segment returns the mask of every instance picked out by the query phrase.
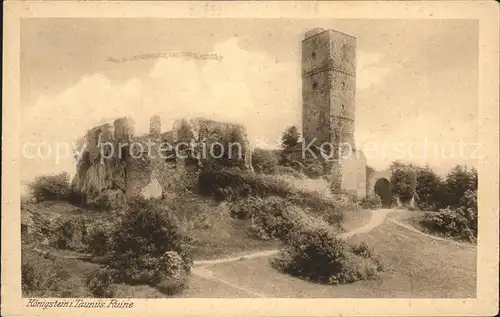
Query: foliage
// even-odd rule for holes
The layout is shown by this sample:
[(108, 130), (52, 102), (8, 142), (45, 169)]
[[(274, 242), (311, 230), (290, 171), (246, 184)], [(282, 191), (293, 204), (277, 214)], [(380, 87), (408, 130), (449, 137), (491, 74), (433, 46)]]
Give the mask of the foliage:
[(333, 285), (353, 282), (360, 280), (375, 278), (380, 275), (383, 270), (382, 264), (375, 255), (374, 251), (366, 245), (355, 246), (351, 247), (344, 241), (336, 237), (334, 232), (326, 226), (315, 224), (311, 226), (300, 227), (293, 229), (286, 238), (284, 247), (280, 252), (277, 258), (273, 259), (271, 263), (275, 268), (289, 274), (308, 280)]
[(68, 173), (64, 172), (62, 173), (50, 176), (44, 176), (36, 177), (34, 181), (28, 185), (32, 195), (37, 202), (56, 200), (68, 200), (71, 198), (71, 194), (70, 177)]
[(283, 149), (288, 149), (293, 147), (297, 145), (300, 137), (300, 134), (296, 126), (290, 126), (283, 132), (281, 140)]
[(281, 197), (296, 205), (316, 214), (323, 215), (330, 220), (332, 225), (339, 226), (343, 218), (343, 211), (351, 207), (333, 199), (324, 196), (319, 193), (297, 189), (287, 182), (283, 180), (270, 176), (238, 171), (223, 170), (221, 171), (204, 171), (200, 173), (199, 188), (200, 193), (204, 195), (212, 195), (221, 200), (234, 201), (238, 201), (252, 196), (262, 198), (273, 196)]
[(450, 237), (473, 242), (477, 239), (477, 210), (470, 208), (467, 209), (462, 207), (455, 210), (449, 208), (443, 209), (438, 212), (426, 214), (420, 223), (425, 228), (431, 231)]
[(305, 169), (304, 170), (304, 174), (313, 179), (318, 178), (324, 175), (324, 167), (322, 163), (316, 159), (308, 159), (304, 164)]
[(360, 207), (364, 209), (371, 209), (373, 210), (380, 209), (382, 205), (381, 197), (375, 194), (376, 195), (374, 195), (362, 198), (359, 202)]
[(35, 268), (32, 263), (23, 263), (21, 269), (21, 275), (22, 289), (24, 293), (31, 292), (35, 291), (40, 289), (42, 282), (42, 277), (40, 273), (35, 271)]
[[(30, 249), (23, 248), (22, 253), (21, 276), (22, 288), (23, 296), (32, 297), (84, 297), (89, 295), (87, 290), (79, 275), (71, 271), (76, 265), (75, 260), (69, 260), (56, 258), (48, 254), (41, 254)], [(83, 268), (83, 273), (87, 270)]]
[(298, 179), (302, 179), (306, 176), (290, 166), (286, 166), (278, 165), (275, 170), (274, 174), (277, 175), (284, 175), (291, 176)]
[(457, 165), (447, 175), (443, 185), (444, 186), (445, 200), (445, 206), (456, 207), (460, 207), (460, 201), (467, 191), (472, 191), (477, 190), (478, 186), (478, 179), (477, 170), (473, 168), (469, 170), (464, 166)]
[(259, 173), (268, 174), (275, 173), (278, 166), (278, 157), (275, 151), (256, 148), (252, 154), (252, 165), (255, 171)]
[(283, 199), (278, 197), (270, 197), (268, 198), (255, 200), (255, 207), (252, 211), (252, 230), (256, 233), (260, 233), (260, 238), (266, 239), (277, 238), (282, 240), (285, 239), (289, 232), (295, 228), (305, 225), (307, 221), (310, 218), (302, 209)]
[(415, 169), (410, 165), (405, 165), (399, 162), (394, 162), (391, 167), (392, 172), (391, 181), (392, 189), (394, 194), (404, 203), (408, 203), (415, 195), (417, 186)]
[(437, 209), (442, 204), (444, 199), (443, 186), (442, 180), (433, 170), (428, 167), (424, 168), (419, 168), (417, 171), (417, 187), (416, 185), (417, 203), (418, 207), (422, 210), (433, 211)]
[(187, 277), (186, 271), (184, 267), (184, 261), (180, 255), (176, 252), (172, 251), (167, 251), (162, 259), (162, 264), (161, 264), (159, 281), (156, 286), (160, 291), (168, 295), (173, 295), (179, 293), (186, 287)]
[(94, 221), (89, 227), (86, 235), (84, 241), (87, 251), (95, 256), (103, 256), (107, 254), (111, 251), (111, 235), (113, 230), (111, 225), (109, 223), (102, 221)]
[(116, 273), (106, 268), (103, 268), (91, 273), (86, 277), (86, 285), (93, 297), (98, 298), (110, 298), (114, 297), (116, 291), (115, 278)]
[(86, 220), (82, 217), (73, 217), (64, 220), (57, 226), (52, 234), (53, 238), (52, 239), (53, 243), (57, 248), (62, 249), (79, 250), (83, 248), (84, 241), (84, 237), (86, 234)]
[(163, 258), (166, 252), (171, 251), (177, 252), (183, 260), (184, 270), (189, 271), (192, 263), (191, 254), (192, 240), (181, 232), (178, 224), (170, 214), (171, 210), (167, 207), (163, 206), (157, 201), (153, 200), (137, 199), (130, 206), (117, 229), (111, 237), (112, 251), (110, 255), (110, 265), (120, 272), (119, 279), (128, 282), (136, 282), (146, 284), (151, 283), (155, 284), (159, 282)]

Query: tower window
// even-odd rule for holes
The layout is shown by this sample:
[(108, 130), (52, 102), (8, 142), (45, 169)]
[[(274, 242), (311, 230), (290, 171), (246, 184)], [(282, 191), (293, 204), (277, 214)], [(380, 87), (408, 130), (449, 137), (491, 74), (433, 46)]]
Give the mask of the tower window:
[(346, 85), (345, 86), (345, 82), (341, 82), (341, 89), (344, 90)]
[(341, 105), (341, 109), (344, 110), (345, 110), (345, 106), (343, 105)]
[(315, 59), (316, 59), (316, 52), (312, 52), (312, 58)]
[(316, 89), (318, 87), (318, 83), (317, 82), (313, 82), (312, 87), (314, 89)]

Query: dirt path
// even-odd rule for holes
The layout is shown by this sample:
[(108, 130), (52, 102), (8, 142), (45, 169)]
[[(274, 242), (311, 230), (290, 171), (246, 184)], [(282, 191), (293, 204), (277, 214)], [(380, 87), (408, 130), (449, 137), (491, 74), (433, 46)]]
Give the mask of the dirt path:
[[(394, 212), (394, 210), (388, 209), (380, 209), (375, 211), (371, 211), (372, 214), (369, 222), (365, 225), (348, 232), (340, 234), (338, 237), (342, 239), (346, 239), (355, 235), (368, 232), (385, 222), (386, 217), (389, 212)], [(276, 249), (270, 250), (260, 251), (244, 255), (233, 257), (229, 257), (220, 259), (210, 260), (202, 260), (194, 261), (194, 266), (207, 266), (224, 263), (256, 258), (261, 257), (270, 256), (275, 254), (279, 251)]]
[(389, 219), (387, 220), (391, 222), (406, 229), (416, 233), (427, 237), (432, 239), (449, 243), (472, 248), (476, 246), (475, 245), (470, 243), (455, 241), (451, 239), (443, 238), (426, 233), (421, 231), (410, 225), (404, 223), (396, 219)]
[[(256, 258), (270, 256), (276, 254), (279, 250), (275, 249), (273, 250), (269, 250), (256, 252), (245, 255), (212, 260), (202, 260), (194, 261), (191, 272), (203, 278), (216, 280), (239, 290), (241, 290), (253, 296), (260, 297), (266, 297), (262, 294), (258, 294), (248, 289), (243, 288), (230, 282), (215, 276), (213, 272), (208, 269), (209, 266), (224, 263), (239, 261)], [(348, 232), (340, 234), (338, 237), (342, 239), (346, 239), (355, 235), (368, 232), (384, 223), (386, 217), (389, 212), (395, 212), (395, 210), (387, 209), (380, 209), (375, 211), (371, 211), (371, 217), (369, 222), (365, 225)]]

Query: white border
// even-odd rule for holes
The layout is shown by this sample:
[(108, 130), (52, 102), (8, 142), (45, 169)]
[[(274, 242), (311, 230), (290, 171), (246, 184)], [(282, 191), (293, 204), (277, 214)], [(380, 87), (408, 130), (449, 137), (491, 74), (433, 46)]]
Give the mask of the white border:
[[(5, 316), (20, 315), (67, 315), (99, 314), (104, 316), (116, 314), (127, 315), (223, 315), (323, 316), (330, 315), (353, 315), (364, 316), (387, 315), (402, 316), (417, 315), (426, 316), (449, 315), (494, 315), (498, 308), (498, 198), (498, 144), (499, 62), (498, 58), (499, 30), (498, 4), (493, 1), (457, 2), (452, 1), (440, 2), (347, 2), (125, 2), (56, 2), (48, 1), (38, 2), (6, 1), (4, 5), (3, 140), (2, 197), (2, 311)], [(19, 70), (20, 18), (39, 18), (43, 17), (108, 18), (267, 18), (397, 19), (478, 19), (480, 24), (479, 103), (479, 140), (483, 144), (481, 156), (487, 158), (479, 164), (479, 226), (477, 299), (135, 299), (135, 308), (126, 310), (100, 309), (67, 309), (61, 308), (44, 310), (25, 307), (26, 299), (22, 300), (20, 296), (20, 255), (19, 170), (19, 117), (20, 91)]]

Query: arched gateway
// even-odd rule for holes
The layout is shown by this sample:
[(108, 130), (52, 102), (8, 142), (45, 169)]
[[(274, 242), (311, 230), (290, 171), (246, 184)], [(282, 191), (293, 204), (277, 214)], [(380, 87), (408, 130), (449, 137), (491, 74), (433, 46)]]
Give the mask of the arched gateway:
[(388, 169), (384, 171), (376, 171), (372, 174), (367, 176), (368, 180), (367, 181), (367, 195), (370, 196), (377, 195), (381, 198), (383, 207), (390, 207), (393, 200), (393, 195), (390, 180), (392, 175), (392, 171)]

